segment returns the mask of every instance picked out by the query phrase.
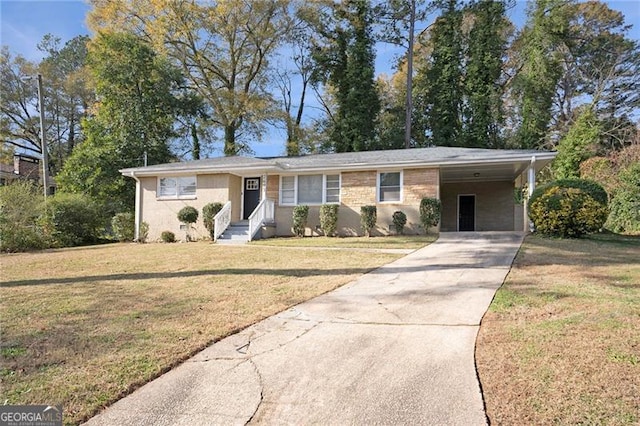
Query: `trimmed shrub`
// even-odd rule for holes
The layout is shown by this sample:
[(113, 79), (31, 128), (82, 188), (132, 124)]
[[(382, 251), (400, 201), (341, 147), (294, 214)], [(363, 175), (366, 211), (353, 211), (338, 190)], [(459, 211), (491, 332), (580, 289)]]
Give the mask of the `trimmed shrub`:
[(550, 188), (555, 187), (571, 188), (578, 189), (588, 194), (597, 201), (606, 206), (608, 202), (608, 195), (602, 186), (594, 181), (583, 179), (559, 179), (537, 187), (533, 192), (529, 200), (529, 205), (533, 204), (535, 200)]
[(39, 219), (52, 246), (57, 247), (68, 247), (96, 243), (104, 231), (106, 222), (102, 210), (94, 200), (88, 196), (81, 194), (71, 194), (59, 193), (47, 200), (43, 214)]
[(47, 244), (44, 237), (43, 232), (37, 221), (43, 202), (42, 194), (36, 185), (26, 181), (19, 181), (0, 187), (0, 251), (7, 252), (18, 252), (45, 248)]
[(299, 237), (304, 237), (307, 222), (308, 218), (309, 208), (307, 205), (299, 205), (293, 208), (293, 216), (292, 220), (294, 225), (292, 225), (294, 234)]
[(197, 221), (199, 214), (197, 209), (191, 206), (185, 206), (178, 212), (177, 216), (179, 221), (187, 225), (185, 233), (185, 239), (187, 242), (191, 241), (190, 231), (191, 225)]
[(178, 212), (177, 216), (179, 221), (186, 224), (192, 224), (196, 222), (198, 218), (199, 214), (197, 209), (191, 206), (185, 206)]
[(429, 232), (429, 228), (437, 226), (440, 222), (441, 214), (441, 203), (440, 199), (427, 197), (422, 199), (420, 205), (419, 212), (420, 210), (420, 221), (426, 232)]
[(334, 236), (337, 228), (337, 224), (338, 214), (339, 205), (335, 204), (325, 204), (320, 207), (319, 219), (321, 227), (325, 236)]
[(175, 235), (173, 232), (169, 231), (163, 231), (161, 234), (161, 240), (166, 243), (174, 243), (176, 240)]
[(135, 217), (133, 213), (123, 212), (115, 215), (111, 220), (112, 230), (117, 240), (121, 242), (129, 241), (133, 241), (135, 237)]
[(600, 231), (608, 216), (606, 191), (594, 182), (572, 179), (552, 182), (536, 189), (532, 195), (529, 204), (529, 215), (539, 233), (551, 236), (568, 237), (579, 237), (586, 234)]
[(399, 235), (403, 235), (405, 226), (407, 221), (407, 218), (405, 213), (401, 211), (397, 211), (393, 213), (392, 218), (393, 223), (397, 234)]
[(377, 210), (376, 206), (372, 206), (362, 206), (360, 210), (360, 218), (362, 229), (369, 238), (371, 235), (371, 231), (375, 226), (377, 219)]
[(215, 227), (215, 223), (214, 218), (222, 209), (224, 205), (219, 202), (214, 202), (205, 205), (202, 210), (204, 226), (208, 231), (212, 240), (214, 239)]
[(137, 240), (138, 243), (146, 243), (146, 242), (148, 238), (149, 229), (149, 225), (148, 223), (143, 221), (144, 222), (141, 222), (139, 230), (139, 234)]

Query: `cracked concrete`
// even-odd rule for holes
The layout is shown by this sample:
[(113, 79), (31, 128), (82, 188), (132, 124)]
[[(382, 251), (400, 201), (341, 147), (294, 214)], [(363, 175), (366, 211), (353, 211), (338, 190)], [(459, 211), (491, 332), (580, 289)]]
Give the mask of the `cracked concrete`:
[(178, 367), (126, 397), (89, 421), (90, 425), (137, 425), (294, 424), (419, 424), (484, 425), (486, 420), (474, 363), (474, 347), (480, 321), (497, 288), (501, 285), (522, 240), (522, 235), (511, 233), (443, 233), (436, 243), (380, 268), (336, 290), (289, 309), (214, 344)]

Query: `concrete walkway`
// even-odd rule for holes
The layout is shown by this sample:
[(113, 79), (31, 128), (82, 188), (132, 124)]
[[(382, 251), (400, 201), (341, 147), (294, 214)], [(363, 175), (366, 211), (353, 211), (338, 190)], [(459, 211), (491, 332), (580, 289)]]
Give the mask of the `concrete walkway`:
[(347, 285), (276, 315), (216, 343), (183, 364), (116, 403), (87, 423), (93, 425), (323, 424), (327, 425), (370, 424), (485, 425), (486, 419), (474, 362), (474, 347), (480, 321), (498, 287), (502, 284), (523, 237), (515, 233), (443, 233), (437, 242), (376, 270)]

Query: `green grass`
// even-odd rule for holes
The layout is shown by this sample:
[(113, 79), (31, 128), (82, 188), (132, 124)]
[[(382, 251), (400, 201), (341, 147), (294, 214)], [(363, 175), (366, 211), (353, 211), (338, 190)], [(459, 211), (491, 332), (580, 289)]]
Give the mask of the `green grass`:
[(372, 249), (417, 249), (425, 246), (431, 243), (437, 239), (437, 235), (402, 235), (400, 236), (358, 237), (306, 237), (302, 238), (294, 237), (280, 237), (255, 241), (250, 243), (250, 245), (280, 247), (304, 247), (327, 248), (349, 248)]
[(185, 244), (117, 244), (19, 254), (2, 255), (0, 322), (2, 341), (1, 400), (9, 404), (63, 404), (66, 424), (78, 424), (104, 407), (175, 366), (214, 341), (298, 303), (336, 288), (381, 265), (398, 258), (399, 254), (313, 249), (299, 251), (257, 246), (224, 246), (201, 242)]
[(476, 347), (476, 362), (489, 418), (492, 424), (583, 424), (634, 425), (640, 423), (640, 295), (640, 237), (619, 236), (614, 234), (600, 234), (584, 239), (551, 239), (534, 236), (527, 237), (502, 288), (498, 292), (482, 322)]

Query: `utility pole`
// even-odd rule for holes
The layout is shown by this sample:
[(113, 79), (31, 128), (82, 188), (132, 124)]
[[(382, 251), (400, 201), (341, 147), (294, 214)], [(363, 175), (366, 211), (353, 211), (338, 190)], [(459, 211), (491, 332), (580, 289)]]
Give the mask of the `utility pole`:
[(44, 196), (46, 201), (48, 194), (49, 187), (48, 180), (48, 150), (46, 142), (45, 127), (44, 121), (45, 119), (44, 108), (43, 89), (42, 74), (37, 75), (38, 92), (40, 115), (40, 135), (41, 139), (42, 161), (43, 171), (42, 180), (44, 188)]

